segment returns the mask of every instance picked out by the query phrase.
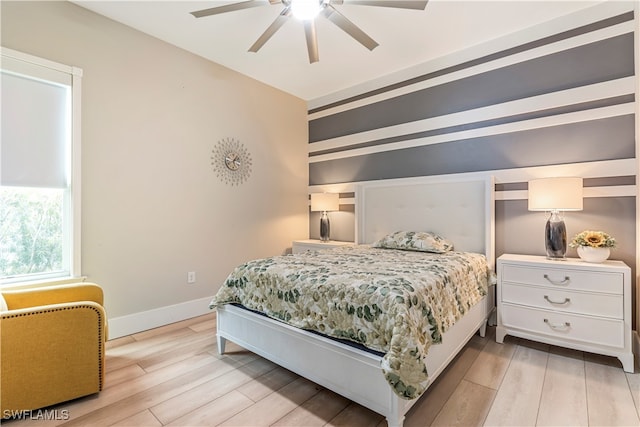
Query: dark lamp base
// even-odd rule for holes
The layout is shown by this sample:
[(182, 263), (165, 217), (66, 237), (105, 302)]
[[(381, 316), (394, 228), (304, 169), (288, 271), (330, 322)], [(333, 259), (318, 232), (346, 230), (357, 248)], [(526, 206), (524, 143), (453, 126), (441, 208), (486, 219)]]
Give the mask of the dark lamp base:
[(320, 222), (320, 239), (324, 242), (329, 241), (330, 235), (330, 225), (328, 216), (326, 211), (323, 211)]
[(545, 246), (547, 257), (548, 259), (557, 260), (562, 260), (566, 259), (565, 255), (567, 250), (567, 236), (565, 224), (563, 220), (556, 213), (552, 213), (546, 224), (545, 231)]

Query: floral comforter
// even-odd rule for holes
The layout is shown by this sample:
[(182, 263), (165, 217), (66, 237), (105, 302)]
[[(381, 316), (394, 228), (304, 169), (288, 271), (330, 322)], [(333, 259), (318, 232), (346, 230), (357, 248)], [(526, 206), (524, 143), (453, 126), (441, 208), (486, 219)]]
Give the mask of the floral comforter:
[(237, 303), (297, 327), (316, 331), (329, 336), (353, 341), (373, 350), (385, 353), (382, 360), (382, 371), (396, 394), (405, 399), (413, 399), (422, 394), (428, 383), (428, 375), (424, 360), (430, 345), (441, 342), (441, 335), (486, 295), (490, 273), (484, 255), (460, 252), (437, 254), (358, 246), (254, 260), (238, 266), (229, 276), (210, 304), (211, 309), (226, 303)]

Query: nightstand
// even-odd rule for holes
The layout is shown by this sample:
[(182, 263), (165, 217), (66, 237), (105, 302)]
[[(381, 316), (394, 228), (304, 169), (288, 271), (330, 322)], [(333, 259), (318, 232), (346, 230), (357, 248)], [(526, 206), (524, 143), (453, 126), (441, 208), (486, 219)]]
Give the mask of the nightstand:
[(624, 371), (634, 372), (634, 359), (632, 351), (631, 306), (631, 272), (629, 267), (621, 261), (606, 261), (600, 264), (587, 263), (577, 259), (569, 259), (562, 261), (550, 260), (540, 256), (505, 254), (498, 258), (497, 265), (498, 284), (497, 289), (498, 323), (496, 331), (496, 341), (502, 343), (506, 334), (559, 346), (616, 357), (621, 361)]
[(315, 251), (325, 249), (329, 249), (346, 246), (353, 246), (354, 242), (332, 241), (323, 242), (315, 239), (309, 239), (307, 240), (297, 240), (293, 241), (292, 246), (292, 254), (300, 253), (311, 250), (311, 251)]

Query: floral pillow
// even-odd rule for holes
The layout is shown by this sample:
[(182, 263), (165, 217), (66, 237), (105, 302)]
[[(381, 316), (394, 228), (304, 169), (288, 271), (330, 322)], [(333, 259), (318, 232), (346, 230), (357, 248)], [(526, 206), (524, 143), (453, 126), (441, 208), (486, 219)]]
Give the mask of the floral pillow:
[(453, 243), (438, 235), (432, 232), (426, 232), (400, 231), (387, 235), (373, 244), (373, 247), (382, 248), (438, 253), (442, 253), (453, 250)]

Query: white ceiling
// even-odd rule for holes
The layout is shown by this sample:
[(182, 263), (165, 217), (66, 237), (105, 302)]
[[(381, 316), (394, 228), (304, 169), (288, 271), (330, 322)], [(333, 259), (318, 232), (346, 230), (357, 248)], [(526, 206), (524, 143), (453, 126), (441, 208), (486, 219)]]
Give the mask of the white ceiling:
[(201, 18), (194, 18), (189, 12), (240, 1), (235, 0), (179, 1), (121, 1), (79, 0), (74, 3), (225, 66), (308, 101), (316, 99), (338, 91), (445, 55), (594, 5), (601, 1), (568, 0), (564, 1), (526, 0), (489, 1), (485, 0), (430, 0), (424, 11), (354, 5), (345, 4), (336, 8), (380, 44), (375, 50), (369, 51), (322, 16), (316, 19), (320, 61), (309, 65), (302, 24), (291, 18), (264, 46), (257, 54), (246, 51), (273, 21), (283, 8), (281, 4), (271, 6), (267, 0), (259, 0), (264, 6)]

